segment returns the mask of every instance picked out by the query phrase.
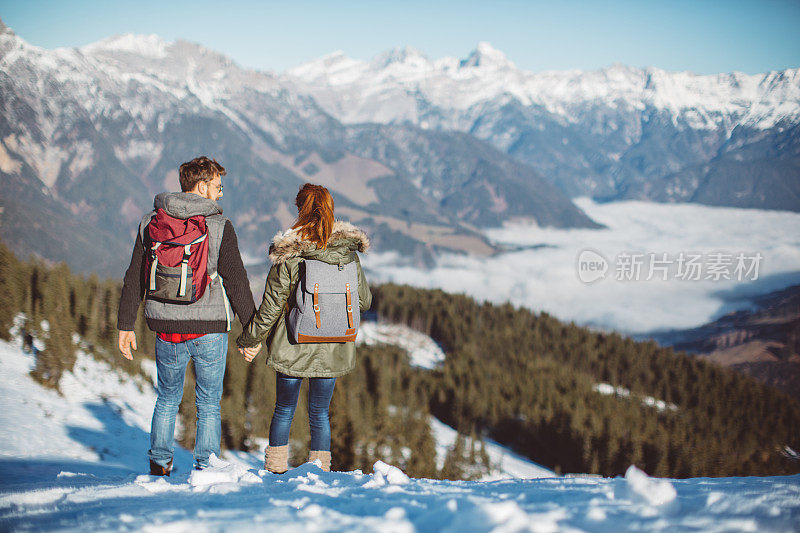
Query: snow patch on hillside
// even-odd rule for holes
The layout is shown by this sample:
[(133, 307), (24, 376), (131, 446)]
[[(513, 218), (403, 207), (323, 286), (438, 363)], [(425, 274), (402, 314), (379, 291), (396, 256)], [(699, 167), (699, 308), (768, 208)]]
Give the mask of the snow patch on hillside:
[[(631, 391), (628, 389), (620, 386), (616, 386), (606, 383), (599, 383), (594, 385), (593, 389), (597, 392), (603, 395), (614, 395), (621, 398), (631, 398)], [(667, 410), (674, 411), (678, 411), (678, 406), (653, 397), (644, 395), (639, 397), (643, 405), (654, 408), (660, 412), (663, 412)]]
[[(489, 458), (491, 469), (489, 473), (482, 477), (479, 481), (492, 481), (504, 479), (525, 479), (558, 477), (553, 471), (536, 464), (490, 439), (484, 439), (485, 450)], [(455, 444), (457, 437), (457, 431), (432, 416), (430, 422), (433, 435), (436, 442), (436, 456), (437, 468), (441, 470), (448, 452)], [(468, 450), (473, 444), (471, 438), (465, 437), (465, 445)]]
[(445, 359), (445, 355), (441, 347), (430, 337), (404, 325), (372, 322), (362, 322), (360, 326), (357, 344), (373, 345), (378, 344), (389, 344), (397, 346), (407, 351), (410, 357), (411, 365), (419, 368), (432, 369), (442, 364)]

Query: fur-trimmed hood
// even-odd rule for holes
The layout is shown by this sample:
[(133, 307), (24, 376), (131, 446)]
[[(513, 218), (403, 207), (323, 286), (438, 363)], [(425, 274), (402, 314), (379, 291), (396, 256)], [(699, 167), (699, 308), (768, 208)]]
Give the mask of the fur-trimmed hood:
[(333, 226), (331, 235), (326, 249), (319, 250), (314, 243), (302, 239), (298, 229), (290, 229), (283, 232), (279, 232), (275, 235), (269, 248), (269, 258), (275, 264), (284, 262), (292, 257), (308, 257), (333, 263), (350, 262), (346, 260), (354, 251), (367, 252), (370, 246), (370, 241), (365, 232), (348, 222), (336, 220)]

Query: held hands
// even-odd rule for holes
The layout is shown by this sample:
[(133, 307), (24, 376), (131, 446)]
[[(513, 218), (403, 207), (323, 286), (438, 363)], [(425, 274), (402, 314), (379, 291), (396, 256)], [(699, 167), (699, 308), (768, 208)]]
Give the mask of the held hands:
[(133, 331), (125, 331), (119, 330), (118, 335), (118, 346), (119, 350), (124, 357), (129, 360), (133, 359), (131, 349), (136, 350), (137, 346), (135, 332)]
[(257, 356), (261, 349), (261, 343), (253, 347), (247, 348), (238, 347), (240, 354), (242, 354), (247, 362), (250, 362)]

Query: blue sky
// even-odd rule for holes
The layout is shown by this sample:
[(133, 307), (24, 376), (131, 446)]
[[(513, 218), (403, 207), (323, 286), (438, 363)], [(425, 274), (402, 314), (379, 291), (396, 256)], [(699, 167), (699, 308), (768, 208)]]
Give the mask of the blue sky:
[(479, 41), (489, 41), (520, 67), (529, 70), (595, 69), (618, 62), (634, 66), (649, 66), (707, 74), (737, 70), (750, 73), (800, 66), (800, 1), (778, 0), (741, 1), (676, 0), (660, 2), (643, 0), (571, 1), (399, 1), (340, 1), (252, 2), (232, 0), (226, 2), (150, 0), (127, 1), (77, 0), (72, 1), (0, 0), (0, 18), (29, 43), (42, 47), (79, 46), (119, 33), (155, 33), (168, 40), (187, 39), (223, 53), (245, 67), (279, 71), (339, 49), (355, 58), (368, 59), (388, 49), (410, 44), (432, 58), (469, 55)]

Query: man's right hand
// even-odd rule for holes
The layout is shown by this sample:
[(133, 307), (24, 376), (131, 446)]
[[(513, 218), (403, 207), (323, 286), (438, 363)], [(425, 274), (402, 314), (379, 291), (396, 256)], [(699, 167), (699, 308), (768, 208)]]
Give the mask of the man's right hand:
[(127, 360), (133, 360), (132, 351), (137, 349), (136, 337), (134, 331), (125, 331), (119, 330), (118, 347), (121, 353)]

